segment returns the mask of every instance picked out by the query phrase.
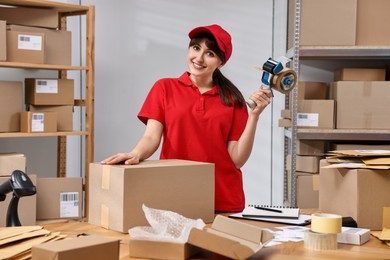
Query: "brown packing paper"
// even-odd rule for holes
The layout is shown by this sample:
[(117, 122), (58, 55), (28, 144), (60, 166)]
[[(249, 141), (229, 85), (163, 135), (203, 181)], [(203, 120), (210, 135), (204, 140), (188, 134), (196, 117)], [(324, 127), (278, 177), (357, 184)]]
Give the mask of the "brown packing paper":
[(383, 223), (382, 227), (388, 229), (390, 229), (390, 207), (384, 207), (383, 210)]

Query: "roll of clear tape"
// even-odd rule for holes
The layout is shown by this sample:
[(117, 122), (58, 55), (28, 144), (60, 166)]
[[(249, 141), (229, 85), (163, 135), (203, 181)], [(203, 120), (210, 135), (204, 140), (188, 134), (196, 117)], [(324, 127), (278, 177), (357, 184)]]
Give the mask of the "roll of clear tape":
[(331, 214), (319, 213), (317, 214), (312, 214), (311, 223), (311, 230), (314, 232), (325, 234), (337, 234), (341, 232), (342, 221), (342, 217), (341, 216), (336, 214)]

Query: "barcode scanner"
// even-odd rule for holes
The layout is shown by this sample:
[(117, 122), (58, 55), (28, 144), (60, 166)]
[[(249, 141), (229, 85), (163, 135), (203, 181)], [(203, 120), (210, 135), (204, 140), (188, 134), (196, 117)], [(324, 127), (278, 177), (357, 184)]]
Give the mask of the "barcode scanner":
[(6, 199), (6, 195), (11, 192), (13, 193), (11, 200), (8, 207), (6, 219), (6, 227), (13, 226), (21, 226), (21, 224), (18, 215), (18, 205), (20, 197), (30, 196), (36, 194), (36, 188), (30, 179), (24, 172), (19, 170), (13, 171), (9, 180), (4, 183), (0, 185), (0, 201), (4, 201)]

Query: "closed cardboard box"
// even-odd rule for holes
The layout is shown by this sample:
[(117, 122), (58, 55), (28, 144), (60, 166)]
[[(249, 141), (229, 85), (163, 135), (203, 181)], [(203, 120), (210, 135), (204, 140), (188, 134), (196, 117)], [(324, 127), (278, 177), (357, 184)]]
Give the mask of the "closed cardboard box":
[(296, 158), (296, 170), (301, 172), (314, 173), (318, 173), (319, 171), (319, 162), (321, 158), (320, 156), (309, 156), (297, 155)]
[(297, 140), (296, 145), (296, 153), (299, 155), (322, 156), (325, 152), (325, 142), (320, 140)]
[(355, 45), (356, 37), (357, 0), (345, 0), (341, 1), (337, 0), (303, 0), (301, 3), (301, 11), (300, 42), (300, 46), (335, 45), (351, 46)]
[(323, 82), (316, 82), (302, 81), (298, 83), (298, 100), (307, 99), (326, 99), (327, 97), (328, 88), (327, 83)]
[(59, 17), (58, 13), (55, 9), (45, 8), (39, 8), (19, 7), (15, 8), (11, 7), (0, 6), (0, 17), (4, 20), (6, 20), (8, 24), (14, 24), (39, 27), (54, 28), (52, 29), (58, 28), (59, 22)]
[(300, 208), (318, 208), (319, 202), (319, 174), (311, 174), (300, 172), (296, 172), (297, 180), (297, 206)]
[[(18, 205), (18, 217), (22, 225), (23, 226), (36, 225), (36, 194), (30, 196), (20, 197)], [(6, 199), (0, 202), (0, 227), (6, 227), (6, 218), (9, 204), (12, 198), (12, 192), (6, 195)], [(0, 185), (10, 180), (11, 174), (10, 172), (9, 176), (0, 176)], [(27, 175), (36, 187), (37, 180), (37, 176), (32, 174)]]
[[(358, 228), (367, 228), (373, 230), (382, 230), (382, 215), (383, 207), (390, 205), (390, 170), (353, 169), (337, 168), (320, 168), (319, 193), (319, 211), (324, 212), (338, 214), (347, 217), (352, 217), (358, 224)], [(322, 159), (321, 166), (329, 165)]]
[(29, 111), (34, 112), (56, 112), (57, 114), (57, 131), (73, 131), (73, 106), (63, 105), (65, 106), (38, 106), (30, 105), (28, 108)]
[(334, 144), (332, 144), (331, 149), (334, 150), (390, 150), (390, 145), (382, 145), (380, 144), (376, 145), (358, 144), (360, 143), (353, 144), (347, 143), (349, 144), (345, 144), (339, 143), (341, 144), (336, 143)]
[(64, 178), (39, 178), (37, 184), (37, 219), (43, 220), (48, 219), (78, 219), (82, 218), (83, 197), (82, 190), (82, 178), (74, 177), (68, 177)]
[(337, 82), (332, 82), (331, 87), (332, 98), (337, 102), (336, 119), (336, 128), (341, 129), (390, 129), (390, 82), (384, 81), (339, 81)]
[(25, 78), (25, 103), (29, 105), (74, 105), (74, 79), (64, 79), (42, 78)]
[(316, 128), (333, 129), (335, 124), (334, 116), (335, 112), (335, 104), (334, 100), (299, 100), (298, 105), (297, 124), (299, 127), (312, 128)]
[(98, 235), (90, 235), (88, 236), (80, 236), (76, 238), (68, 239), (40, 244), (32, 246), (32, 260), (59, 260), (63, 259), (82, 260), (119, 260), (119, 253), (120, 241), (118, 240)]
[(28, 112), (21, 112), (20, 116), (21, 120), (21, 132), (31, 133), (38, 132), (57, 132), (57, 114), (54, 112), (32, 112), (26, 111)]
[(26, 172), (26, 158), (24, 154), (16, 153), (0, 153), (0, 176), (7, 176), (11, 175), (14, 170), (19, 170), (25, 172)]
[(390, 24), (390, 18), (389, 14), (390, 6), (390, 1), (386, 0), (358, 0), (357, 23), (357, 27), (356, 44), (364, 46), (386, 46), (390, 45), (390, 35), (387, 33), (388, 29), (388, 24)]
[(6, 61), (7, 57), (6, 46), (6, 21), (4, 21), (0, 20), (0, 61)]
[(39, 64), (45, 64), (45, 34), (42, 33), (30, 32), (8, 31), (7, 32), (7, 61), (12, 62), (34, 63)]
[(130, 239), (129, 246), (129, 256), (133, 258), (159, 259), (166, 260), (182, 260), (187, 259), (200, 251), (199, 248), (194, 246), (187, 243), (179, 243), (163, 241), (153, 240)]
[(8, 29), (13, 31), (32, 32), (43, 33), (46, 39), (45, 46), (45, 63), (55, 65), (71, 65), (71, 33), (70, 31), (50, 29), (26, 26), (10, 25), (9, 24)]
[(23, 110), (23, 83), (18, 81), (0, 81), (0, 119), (1, 117), (0, 124), (0, 132), (20, 132), (20, 114)]
[(363, 68), (341, 68), (343, 69), (339, 69), (335, 70), (334, 75), (334, 81), (385, 81), (385, 77), (386, 71), (385, 69)]
[(208, 224), (214, 220), (214, 164), (180, 160), (147, 160), (135, 165), (102, 165), (98, 163), (91, 163), (89, 170), (89, 209), (88, 220), (90, 224), (98, 225), (116, 231), (127, 233), (130, 227), (149, 225), (142, 209), (143, 204), (149, 207), (176, 212), (188, 218), (196, 219), (200, 218)]

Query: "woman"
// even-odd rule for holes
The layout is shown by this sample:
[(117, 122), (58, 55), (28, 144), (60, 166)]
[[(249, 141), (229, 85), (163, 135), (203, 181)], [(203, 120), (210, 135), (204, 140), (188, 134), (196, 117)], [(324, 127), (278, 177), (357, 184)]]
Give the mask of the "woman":
[(102, 161), (101, 164), (114, 164), (122, 162), (126, 164), (136, 164), (150, 157), (158, 148), (163, 136), (163, 141), (160, 159), (180, 159), (215, 163), (215, 212), (241, 212), (245, 205), (241, 168), (250, 156), (253, 145), (257, 123), (261, 113), (271, 100), (271, 91), (262, 87), (249, 97), (258, 105), (248, 113), (244, 98), (236, 86), (221, 73), (220, 69), (229, 59), (232, 53), (231, 35), (218, 25), (213, 25), (197, 27), (189, 32), (190, 41), (188, 50), (187, 61), (189, 71), (177, 78), (166, 78), (158, 80), (151, 89), (137, 117), (147, 125), (144, 134), (131, 152), (116, 154)]

